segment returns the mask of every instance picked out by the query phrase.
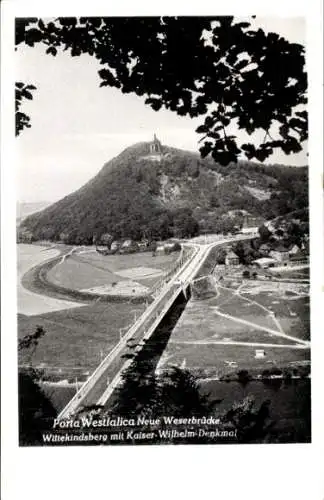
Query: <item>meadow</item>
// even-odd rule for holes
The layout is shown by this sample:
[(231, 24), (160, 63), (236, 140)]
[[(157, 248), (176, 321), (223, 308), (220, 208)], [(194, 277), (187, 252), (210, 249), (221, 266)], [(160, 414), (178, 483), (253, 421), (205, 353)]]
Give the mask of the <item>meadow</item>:
[(47, 275), (48, 280), (57, 285), (72, 289), (83, 290), (106, 285), (113, 285), (120, 282), (134, 281), (149, 287), (162, 278), (165, 271), (167, 271), (177, 259), (179, 253), (175, 252), (168, 255), (159, 255), (153, 256), (151, 252), (145, 252), (133, 254), (111, 255), (106, 256), (99, 254), (94, 250), (84, 252), (75, 253), (65, 259), (63, 263), (59, 263), (50, 270)]
[(310, 353), (309, 349), (293, 349), (286, 347), (268, 347), (264, 348), (266, 356), (263, 358), (255, 358), (255, 347), (251, 346), (212, 344), (181, 344), (173, 343), (171, 338), (157, 369), (165, 369), (174, 365), (179, 366), (183, 366), (204, 378), (205, 377), (222, 377), (228, 374), (234, 374), (241, 370), (246, 370), (250, 373), (257, 374), (274, 367), (279, 369), (292, 368), (298, 365), (303, 365), (310, 360)]
[[(169, 342), (159, 364), (159, 369), (173, 365), (184, 366), (204, 376), (218, 377), (237, 372), (243, 369), (259, 374), (264, 370), (273, 367), (285, 368), (310, 363), (310, 349), (302, 345), (302, 349), (296, 348), (299, 339), (308, 341), (310, 337), (309, 312), (309, 297), (303, 293), (299, 295), (288, 290), (266, 283), (264, 290), (253, 282), (246, 282), (235, 288), (217, 287), (215, 296), (205, 300), (190, 300), (184, 312), (171, 335)], [(264, 349), (264, 357), (255, 357), (256, 349)], [(293, 337), (288, 339), (285, 335)]]
[[(70, 379), (74, 381), (75, 376), (79, 376), (83, 380), (93, 371), (100, 362), (102, 357), (106, 355), (120, 339), (120, 328), (123, 335), (127, 328), (134, 320), (136, 314), (137, 318), (144, 309), (145, 305), (122, 303), (103, 303), (98, 302), (79, 308), (74, 308), (32, 316), (18, 315), (18, 334), (19, 338), (34, 332), (37, 325), (42, 325), (46, 332), (45, 336), (42, 338), (32, 359), (34, 365), (43, 367), (47, 375), (51, 375), (52, 380)], [(28, 355), (21, 353), (19, 361), (22, 364), (27, 363)]]

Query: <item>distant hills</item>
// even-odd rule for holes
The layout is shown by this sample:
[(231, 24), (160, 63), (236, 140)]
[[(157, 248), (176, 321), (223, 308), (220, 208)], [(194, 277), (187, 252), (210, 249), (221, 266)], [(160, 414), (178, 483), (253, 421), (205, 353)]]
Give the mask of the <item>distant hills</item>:
[(88, 244), (100, 240), (103, 235), (111, 235), (113, 239), (128, 238), (135, 239), (165, 239), (172, 236), (181, 237), (193, 236), (201, 232), (226, 232), (242, 226), (243, 214), (249, 213), (269, 219), (308, 206), (308, 175), (306, 167), (290, 167), (279, 165), (263, 165), (251, 162), (241, 162), (224, 167), (217, 164), (211, 159), (202, 159), (198, 154), (162, 145), (156, 138), (153, 142), (135, 144), (125, 149), (122, 153), (105, 164), (96, 176), (75, 192), (23, 220), (20, 226), (20, 232), (32, 235), (33, 239), (59, 240), (75, 244)]
[(45, 201), (42, 201), (38, 202), (17, 202), (16, 209), (16, 217), (18, 221), (22, 221), (24, 219), (28, 216), (36, 212), (38, 212), (42, 210), (51, 204), (51, 202)]

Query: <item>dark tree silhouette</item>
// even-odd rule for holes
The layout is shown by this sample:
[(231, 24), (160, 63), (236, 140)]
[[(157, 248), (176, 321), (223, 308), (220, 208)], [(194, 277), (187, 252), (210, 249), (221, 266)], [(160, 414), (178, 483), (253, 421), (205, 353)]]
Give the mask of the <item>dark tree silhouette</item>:
[[(232, 17), (215, 17), (87, 18), (59, 18), (47, 21), (35, 18), (19, 18), (16, 23), (16, 45), (24, 43), (32, 47), (37, 43), (43, 44), (47, 54), (54, 56), (61, 50), (68, 50), (72, 56), (88, 54), (98, 59), (99, 65), (100, 86), (111, 86), (119, 89), (124, 93), (134, 93), (145, 98), (145, 103), (157, 111), (163, 107), (183, 116), (202, 117), (202, 122), (195, 131), (202, 135), (200, 152), (203, 157), (210, 155), (223, 166), (237, 161), (239, 155), (263, 161), (271, 155), (276, 148), (288, 154), (302, 150), (301, 143), (307, 139), (307, 112), (303, 109), (306, 102), (307, 79), (304, 67), (304, 47), (299, 44), (291, 43), (276, 33), (266, 33), (261, 29), (253, 30), (249, 22), (238, 22)], [(232, 123), (252, 136), (254, 141), (239, 145), (237, 137), (229, 130)], [(16, 115), (18, 135), (24, 127), (30, 126), (29, 119), (18, 110)], [(255, 133), (263, 130), (263, 140), (258, 142)]]
[(42, 326), (37, 326), (34, 334), (29, 334), (18, 340), (18, 351), (27, 351), (29, 359), (29, 366), (25, 367), (19, 368), (18, 379), (19, 413), (19, 442), (21, 446), (38, 445), (42, 445), (42, 432), (51, 428), (52, 422), (57, 413), (49, 398), (45, 395), (38, 383), (41, 373), (38, 369), (32, 368), (31, 363), (32, 357), (38, 345), (39, 341), (46, 333)]
[(18, 339), (18, 351), (27, 351), (28, 355), (29, 364), (31, 367), (32, 358), (35, 352), (39, 342), (39, 339), (43, 337), (44, 336), (46, 332), (42, 326), (37, 325), (34, 333), (25, 335), (22, 339)]
[(27, 99), (32, 100), (33, 98), (31, 91), (37, 88), (33, 85), (26, 85), (22, 82), (16, 82), (15, 87), (15, 102), (16, 124), (16, 135), (19, 135), (21, 131), (25, 128), (30, 128), (31, 126), (30, 122), (30, 118), (24, 113), (20, 110), (23, 99)]

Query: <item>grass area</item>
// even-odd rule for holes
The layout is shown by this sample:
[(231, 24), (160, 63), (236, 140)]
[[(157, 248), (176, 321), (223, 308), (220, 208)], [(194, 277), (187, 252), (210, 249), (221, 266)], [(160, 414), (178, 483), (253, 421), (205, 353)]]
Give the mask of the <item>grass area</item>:
[[(270, 334), (255, 327), (236, 322), (232, 320), (217, 315), (217, 311), (203, 302), (202, 303), (194, 302), (189, 302), (185, 311), (175, 328), (172, 334), (172, 341), (188, 341), (209, 340), (224, 341), (257, 342), (268, 342), (273, 343), (286, 344), (288, 340)], [(254, 321), (254, 317), (245, 316), (244, 319), (249, 319)], [(271, 327), (276, 329), (272, 322)]]
[[(280, 333), (278, 320), (283, 331), (288, 335), (305, 340), (309, 340), (309, 296), (300, 296), (288, 289), (267, 283), (264, 292), (258, 284), (252, 283), (244, 285), (244, 290), (253, 293), (244, 293), (242, 297), (235, 293), (235, 289), (228, 289), (218, 286), (218, 296), (205, 300), (190, 300), (175, 329), (161, 360), (161, 366), (184, 365), (190, 369), (215, 376), (222, 376), (243, 369), (252, 370), (255, 374), (271, 367), (279, 367), (283, 368), (295, 362), (305, 362), (310, 360), (310, 349), (297, 349), (279, 346), (290, 344), (295, 345), (293, 341), (266, 331), (259, 328), (268, 328)], [(250, 346), (214, 344), (218, 341), (230, 342), (246, 342), (278, 345), (278, 347), (259, 347), (265, 350), (265, 358), (255, 359), (255, 352), (258, 346)], [(219, 313), (228, 315), (234, 318), (222, 317)], [(239, 322), (241, 321), (249, 322), (250, 324)], [(271, 311), (276, 316), (271, 316)], [(180, 342), (192, 342), (188, 344)]]
[(308, 279), (310, 276), (310, 268), (308, 267), (300, 268), (299, 269), (297, 265), (295, 270), (293, 267), (291, 267), (287, 269), (285, 267), (281, 267), (277, 272), (276, 268), (271, 268), (270, 271), (276, 278), (277, 273), (281, 275), (282, 279), (291, 279), (289, 278), (298, 279)]
[(49, 281), (57, 285), (66, 287), (67, 288), (74, 288), (80, 290), (86, 288), (108, 284), (121, 280), (123, 278), (117, 278), (117, 276), (107, 270), (97, 269), (89, 264), (78, 261), (70, 257), (61, 264), (58, 264), (48, 272), (47, 276)]
[[(296, 296), (292, 298), (284, 297), (280, 296), (280, 297), (270, 293), (263, 292), (258, 294), (257, 297), (253, 297), (254, 300), (268, 308), (274, 312), (285, 332), (290, 335), (306, 340), (310, 340), (310, 312), (309, 297), (300, 297)], [(250, 295), (245, 295), (246, 297), (250, 297)]]
[[(40, 342), (33, 359), (35, 365), (44, 365), (46, 371), (61, 373), (60, 378), (72, 376), (76, 371), (84, 373), (91, 371), (99, 364), (101, 355), (106, 355), (119, 340), (119, 328), (123, 328), (132, 323), (136, 310), (137, 317), (145, 306), (139, 305), (112, 303), (104, 304), (96, 303), (92, 305), (28, 317), (23, 315), (18, 315), (18, 332), (19, 338), (34, 332), (36, 325), (42, 325), (46, 331), (46, 335)], [(26, 362), (26, 355), (21, 354), (20, 363)]]
[(67, 258), (62, 264), (58, 264), (48, 272), (48, 279), (54, 284), (68, 288), (81, 290), (104, 285), (110, 285), (117, 282), (130, 280), (130, 278), (115, 273), (128, 269), (137, 268), (150, 268), (157, 271), (156, 276), (136, 276), (135, 281), (143, 282), (147, 286), (153, 286), (156, 281), (160, 280), (163, 272), (170, 268), (172, 264), (177, 258), (179, 254), (177, 251), (169, 255), (165, 255), (153, 257), (150, 252), (132, 254), (104, 256), (93, 251), (81, 254), (77, 253)]
[[(277, 348), (265, 348), (266, 357), (259, 359), (255, 359), (255, 347), (204, 344), (200, 345), (182, 345), (169, 343), (167, 348), (164, 353), (164, 362), (162, 361), (160, 368), (166, 368), (175, 365), (181, 366), (184, 361), (187, 368), (198, 373), (201, 372), (206, 375), (219, 377), (228, 374), (244, 369), (252, 372), (257, 371), (261, 372), (272, 367), (285, 367), (294, 362), (303, 362), (310, 359), (310, 353), (309, 349), (295, 349), (279, 347)], [(236, 362), (236, 367), (230, 366), (228, 362)]]
[(79, 261), (86, 262), (90, 264), (112, 272), (134, 267), (156, 267), (160, 269), (167, 270), (170, 265), (176, 260), (179, 255), (179, 252), (173, 252), (168, 255), (159, 255), (153, 256), (151, 252), (142, 252), (130, 254), (114, 255), (107, 255), (105, 256), (96, 252), (75, 254), (74, 258), (78, 259)]

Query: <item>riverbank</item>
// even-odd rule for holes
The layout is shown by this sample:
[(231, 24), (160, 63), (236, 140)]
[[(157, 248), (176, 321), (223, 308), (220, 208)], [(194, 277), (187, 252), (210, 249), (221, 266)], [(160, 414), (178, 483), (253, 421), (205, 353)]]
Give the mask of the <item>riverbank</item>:
[(80, 307), (84, 304), (73, 302), (64, 298), (52, 297), (43, 294), (38, 289), (31, 289), (26, 281), (25, 276), (32, 274), (34, 269), (41, 267), (50, 261), (57, 260), (62, 253), (57, 248), (34, 245), (21, 244), (17, 246), (17, 293), (18, 297), (17, 304), (18, 313), (28, 316), (38, 315), (44, 313), (53, 312), (76, 307)]

